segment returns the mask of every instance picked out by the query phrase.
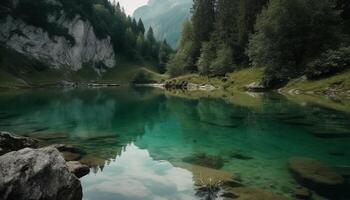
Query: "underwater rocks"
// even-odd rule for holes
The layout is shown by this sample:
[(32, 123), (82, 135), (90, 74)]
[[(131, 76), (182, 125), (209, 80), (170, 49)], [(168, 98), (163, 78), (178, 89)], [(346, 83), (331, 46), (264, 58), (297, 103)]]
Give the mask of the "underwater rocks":
[(53, 144), (55, 145), (50, 145), (50, 147), (56, 148), (62, 155), (66, 161), (77, 161), (81, 159), (86, 153), (86, 152), (78, 148), (71, 145), (61, 144)]
[(237, 188), (233, 188), (225, 192), (223, 196), (225, 200), (233, 200), (231, 199), (240, 200), (288, 200), (289, 198), (282, 196), (266, 191), (258, 189), (246, 187), (235, 187)]
[(339, 174), (332, 168), (326, 164), (319, 161), (308, 158), (300, 157), (293, 157), (289, 159), (289, 169), (294, 176), (297, 181), (304, 186), (309, 188), (324, 196), (329, 196), (333, 197), (338, 195), (342, 192), (345, 181), (343, 177)]
[(57, 149), (50, 147), (45, 147), (47, 148), (35, 149), (26, 148), (21, 150), (8, 153), (0, 157), (0, 199), (5, 200), (16, 199), (16, 200), (39, 199), (62, 200), (78, 200), (82, 199), (82, 188), (79, 179), (69, 171), (65, 161)]
[(199, 153), (188, 157), (183, 158), (182, 161), (188, 163), (198, 165), (215, 169), (221, 169), (224, 165), (224, 159), (220, 156), (219, 155), (215, 156), (213, 155), (209, 155), (205, 153)]
[(88, 174), (89, 174), (90, 170), (90, 168), (86, 165), (79, 163), (81, 162), (75, 161), (70, 161), (66, 163), (70, 172), (77, 176), (79, 178), (80, 178)]
[(16, 136), (8, 132), (0, 132), (0, 155), (13, 151), (15, 151), (28, 147), (35, 148), (38, 146), (38, 142), (40, 141), (26, 137)]
[(310, 199), (312, 195), (312, 193), (306, 188), (302, 187), (298, 187), (293, 191), (295, 192), (293, 192), (296, 198), (301, 199)]
[(237, 159), (242, 160), (250, 160), (254, 158), (250, 156), (243, 153), (239, 151), (232, 151), (227, 154), (230, 156), (228, 157)]

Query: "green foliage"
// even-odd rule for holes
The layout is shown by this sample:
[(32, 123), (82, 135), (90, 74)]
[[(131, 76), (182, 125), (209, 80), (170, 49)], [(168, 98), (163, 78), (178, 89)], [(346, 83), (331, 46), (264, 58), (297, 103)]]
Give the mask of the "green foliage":
[(210, 74), (216, 76), (222, 76), (226, 74), (228, 72), (232, 71), (233, 67), (233, 63), (234, 63), (232, 55), (232, 50), (229, 46), (225, 45), (223, 45), (218, 49), (216, 58), (215, 58), (210, 66)]
[(150, 75), (144, 71), (140, 71), (136, 73), (132, 81), (133, 84), (144, 84), (153, 82), (151, 80), (151, 79)]
[(194, 0), (193, 6), (192, 9), (193, 17), (192, 15), (193, 33), (193, 50), (191, 55), (193, 63), (189, 63), (193, 66), (195, 64), (200, 54), (200, 50), (201, 48), (202, 42), (206, 42), (209, 41), (211, 33), (214, 30), (215, 12), (214, 6), (215, 2), (214, 0)]
[(314, 80), (317, 79), (328, 77), (337, 73), (339, 73), (348, 69), (350, 69), (350, 46), (346, 47), (343, 47), (336, 50), (330, 50), (321, 55), (321, 57), (315, 60), (310, 66), (307, 70), (306, 74), (308, 79)]
[(339, 13), (334, 8), (333, 1), (329, 0), (270, 0), (268, 8), (263, 10), (257, 20), (256, 27), (257, 31), (253, 36), (250, 42), (248, 54), (252, 61), (254, 66), (266, 66), (265, 86), (270, 86), (285, 82), (290, 79), (299, 75), (304, 72), (306, 64), (309, 60), (318, 56), (323, 51), (328, 48), (337, 44), (336, 35), (337, 37), (337, 26), (339, 19)]
[(172, 53), (172, 49), (171, 48), (168, 44), (166, 40), (164, 40), (160, 46), (159, 50), (158, 59), (158, 68), (159, 72), (163, 74), (164, 73), (166, 72), (166, 65), (170, 58), (170, 54)]
[(215, 49), (211, 43), (209, 42), (205, 42), (202, 44), (201, 53), (197, 63), (198, 69), (198, 71), (203, 75), (209, 75), (210, 71), (211, 63), (213, 59), (214, 61), (215, 55)]
[(145, 28), (143, 23), (141, 19), (141, 17), (138, 22), (137, 27), (139, 33), (144, 34), (145, 32)]
[(167, 65), (167, 67), (169, 74), (173, 77), (178, 76), (184, 74), (189, 71), (190, 67), (193, 62), (191, 55), (193, 55), (194, 44), (193, 43), (193, 27), (191, 22), (188, 21), (184, 23), (182, 31), (181, 37), (178, 44), (178, 49), (176, 53), (169, 61)]

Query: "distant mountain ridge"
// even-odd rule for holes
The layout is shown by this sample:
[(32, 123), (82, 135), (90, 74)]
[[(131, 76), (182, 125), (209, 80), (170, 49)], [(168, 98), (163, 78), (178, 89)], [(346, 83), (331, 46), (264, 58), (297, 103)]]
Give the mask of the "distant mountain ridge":
[(191, 16), (190, 11), (193, 1), (191, 0), (149, 0), (148, 4), (139, 8), (134, 12), (133, 17), (137, 19), (141, 18), (147, 28), (151, 25), (154, 30), (155, 36), (158, 40), (166, 39), (172, 47), (176, 47), (176, 44), (179, 37), (182, 29), (182, 24)]

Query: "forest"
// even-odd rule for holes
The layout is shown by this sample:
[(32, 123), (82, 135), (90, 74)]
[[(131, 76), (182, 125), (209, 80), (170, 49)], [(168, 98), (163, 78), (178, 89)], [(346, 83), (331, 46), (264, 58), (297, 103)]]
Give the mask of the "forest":
[(264, 68), (264, 77), (262, 83), (265, 87), (272, 88), (281, 87), (290, 80), (305, 75), (310, 80), (315, 80), (331, 76), (347, 69), (350, 65), (350, 2), (345, 0), (235, 0), (194, 0), (191, 19), (183, 25), (182, 33), (178, 43), (177, 51), (167, 64), (167, 70), (172, 77), (190, 73), (199, 73), (208, 77), (222, 76), (229, 72), (248, 67)]

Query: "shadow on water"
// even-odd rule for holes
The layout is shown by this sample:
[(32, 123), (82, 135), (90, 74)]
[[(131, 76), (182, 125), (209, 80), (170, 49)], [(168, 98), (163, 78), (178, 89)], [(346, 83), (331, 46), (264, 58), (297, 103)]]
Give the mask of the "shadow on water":
[[(143, 89), (120, 88), (116, 89), (37, 90), (33, 91), (13, 91), (0, 94), (0, 129), (40, 139), (44, 145), (58, 143), (70, 144), (84, 150), (86, 154), (78, 159), (93, 168), (93, 172), (82, 179), (85, 199), (116, 199), (153, 199), (157, 198), (178, 199), (192, 199), (197, 197), (195, 174), (210, 174), (224, 179), (234, 174), (240, 177), (242, 184), (287, 196), (293, 196), (292, 191), (299, 185), (292, 177), (287, 168), (288, 157), (303, 156), (321, 160), (341, 169), (343, 174), (349, 173), (350, 159), (350, 129), (349, 114), (328, 109), (313, 104), (301, 105), (276, 94), (235, 96), (232, 101), (208, 98), (185, 98), (168, 95), (157, 89)], [(199, 187), (201, 196), (207, 188)], [(216, 170), (209, 167), (218, 166)]]

